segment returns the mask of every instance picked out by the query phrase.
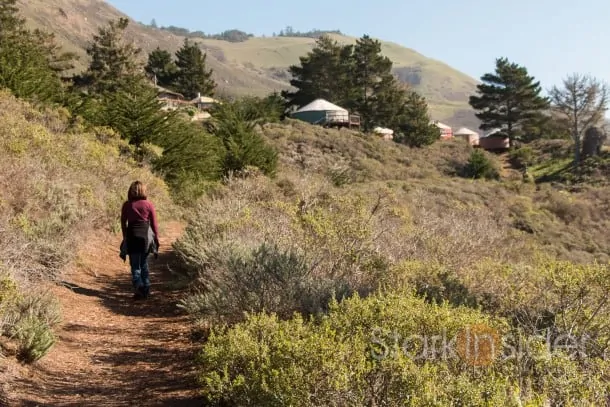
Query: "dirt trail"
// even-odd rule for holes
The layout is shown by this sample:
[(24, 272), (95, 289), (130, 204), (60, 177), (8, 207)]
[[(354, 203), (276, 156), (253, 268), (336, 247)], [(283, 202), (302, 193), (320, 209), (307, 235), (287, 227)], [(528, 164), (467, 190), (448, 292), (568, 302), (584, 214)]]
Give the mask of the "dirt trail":
[(47, 356), (31, 367), (17, 367), (19, 379), (11, 385), (9, 406), (202, 406), (197, 393), (193, 360), (197, 347), (190, 341), (188, 320), (176, 306), (180, 293), (175, 287), (172, 271), (175, 258), (170, 245), (182, 232), (181, 224), (169, 223), (162, 232), (161, 249), (158, 259), (151, 258), (151, 297), (144, 301), (132, 300), (129, 266), (118, 257), (119, 238), (102, 237), (98, 242), (89, 242), (93, 250), (81, 257), (77, 269), (66, 276), (65, 285), (53, 288), (62, 305), (63, 322), (58, 334), (58, 342)]

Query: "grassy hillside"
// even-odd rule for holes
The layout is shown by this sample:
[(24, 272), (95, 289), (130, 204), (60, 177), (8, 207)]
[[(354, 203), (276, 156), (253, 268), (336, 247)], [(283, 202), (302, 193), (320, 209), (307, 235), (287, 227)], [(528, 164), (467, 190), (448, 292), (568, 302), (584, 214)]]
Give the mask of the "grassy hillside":
[[(290, 87), (286, 67), (298, 62), (298, 57), (306, 54), (315, 42), (310, 38), (274, 37), (270, 38), (252, 38), (245, 42), (235, 43), (217, 40), (198, 40), (207, 51), (209, 64), (215, 70), (215, 78), (219, 84), (220, 91), (235, 95), (254, 94), (260, 95)], [(476, 80), (440, 62), (430, 59), (412, 50), (391, 42), (383, 42), (383, 52), (394, 61), (397, 74), (404, 80), (414, 85), (429, 101), (433, 118), (445, 121), (455, 126), (477, 127), (477, 122), (467, 104), (468, 96), (475, 90)], [(55, 32), (66, 49), (78, 52), (84, 60), (83, 48), (97, 28), (109, 19), (115, 19), (124, 14), (103, 1), (67, 0), (21, 0), (22, 11), (32, 25)], [(175, 52), (184, 39), (168, 32), (143, 26), (134, 22), (128, 32), (146, 52), (158, 46)], [(356, 38), (334, 35), (337, 40), (344, 43), (353, 43)]]
[(129, 156), (130, 147), (109, 130), (99, 129), (92, 133), (85, 133), (78, 127), (68, 127), (66, 112), (62, 110), (41, 112), (27, 104), (17, 100), (4, 91), (0, 92), (0, 205), (0, 377), (2, 374), (2, 355), (14, 356), (25, 361), (33, 361), (42, 356), (54, 342), (53, 326), (62, 316), (52, 297), (46, 294), (49, 282), (61, 281), (62, 274), (70, 264), (78, 260), (79, 250), (88, 250), (89, 235), (119, 230), (120, 207), (126, 196), (127, 187), (138, 178), (146, 183), (159, 208), (160, 217), (167, 218), (172, 214), (172, 205), (165, 184), (144, 168), (139, 167)]

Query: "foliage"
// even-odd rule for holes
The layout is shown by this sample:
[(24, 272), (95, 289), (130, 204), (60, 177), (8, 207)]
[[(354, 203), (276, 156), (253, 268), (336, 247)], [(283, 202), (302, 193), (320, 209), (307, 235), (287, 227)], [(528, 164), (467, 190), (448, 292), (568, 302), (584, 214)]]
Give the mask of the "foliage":
[(201, 195), (205, 193), (208, 183), (218, 180), (222, 174), (222, 159), (224, 155), (224, 149), (219, 139), (206, 132), (198, 125), (175, 116), (170, 126), (165, 134), (161, 134), (152, 141), (163, 149), (161, 156), (153, 162), (154, 169), (162, 175), (172, 190), (173, 196), (178, 203), (187, 206), (194, 204)]
[(412, 147), (422, 147), (430, 145), (439, 139), (440, 136), (438, 127), (431, 123), (426, 104), (425, 99), (415, 92), (409, 91), (404, 110), (404, 118), (400, 119), (399, 132), (393, 137), (396, 142), (408, 145)]
[(37, 102), (59, 102), (63, 93), (63, 88), (57, 73), (64, 69), (62, 62), (70, 60), (71, 56), (67, 54), (61, 54), (53, 41), (53, 37), (40, 31), (31, 31), (26, 28), (24, 20), (18, 17), (18, 10), (16, 6), (16, 0), (1, 0), (0, 5), (0, 88), (10, 89), (12, 93), (18, 97)]
[(315, 46), (307, 55), (299, 57), (300, 64), (290, 66), (289, 71), (292, 77), (289, 84), (296, 88), (296, 92), (282, 91), (282, 95), (287, 101), (287, 107), (294, 106), (301, 107), (319, 97), (341, 105), (347, 104), (353, 99), (350, 74), (350, 70), (346, 65), (351, 58), (353, 51), (353, 45), (340, 45), (328, 36), (321, 36), (316, 42)]
[(156, 23), (153, 25), (154, 19), (149, 26), (150, 27), (170, 32), (176, 35), (191, 38), (213, 39), (231, 42), (243, 42), (254, 36), (253, 35), (237, 29), (231, 29), (215, 34), (207, 34), (201, 31), (191, 31), (185, 28), (173, 26), (167, 26), (157, 27)]
[(117, 20), (108, 22), (107, 26), (99, 28), (86, 50), (91, 61), (86, 72), (75, 78), (75, 82), (78, 87), (84, 87), (91, 95), (101, 95), (115, 92), (123, 86), (125, 81), (143, 80), (142, 69), (139, 59), (141, 49), (136, 47), (133, 42), (126, 41), (124, 33), (130, 23), (126, 17)]
[(148, 60), (145, 69), (146, 73), (155, 78), (157, 85), (164, 87), (170, 87), (175, 81), (178, 70), (178, 68), (172, 58), (172, 55), (167, 51), (158, 47), (148, 55)]
[(378, 126), (394, 128), (402, 133), (398, 140), (416, 146), (426, 145), (436, 139), (429, 123), (427, 105), (424, 99), (411, 90), (407, 90), (392, 74), (392, 61), (381, 54), (381, 43), (366, 35), (356, 41), (356, 45), (340, 45), (328, 36), (323, 36), (318, 39), (314, 48), (308, 55), (300, 58), (300, 66), (294, 65), (289, 69), (293, 78), (290, 83), (297, 91), (283, 91), (282, 96), (286, 98), (288, 107), (296, 106), (300, 107), (318, 98), (323, 98), (360, 114), (364, 131), (369, 131)]
[(286, 37), (295, 37), (318, 38), (330, 34), (343, 35), (340, 30), (323, 30), (315, 29), (304, 32), (296, 31), (290, 26), (288, 26), (284, 29), (280, 30), (278, 34), (273, 33), (273, 36)]
[(482, 83), (477, 86), (477, 95), (471, 96), (469, 102), (473, 109), (477, 110), (476, 116), (483, 122), (480, 127), (483, 131), (499, 128), (509, 139), (511, 143), (516, 139), (520, 139), (524, 125), (533, 120), (539, 120), (543, 110), (549, 107), (548, 99), (540, 96), (541, 91), (540, 82), (534, 82), (535, 78), (529, 75), (526, 68), (510, 62), (505, 58), (497, 58), (495, 73), (487, 73), (481, 77)]
[(249, 316), (246, 321), (230, 329), (215, 329), (199, 356), (200, 378), (203, 394), (212, 405), (298, 405), (309, 406), (332, 405), (399, 405), (405, 403), (415, 406), (446, 405), (463, 405), (476, 406), (499, 405), (509, 406), (526, 405), (540, 406), (578, 403), (584, 401), (595, 404), (601, 402), (607, 394), (603, 384), (603, 375), (593, 366), (606, 366), (602, 360), (596, 359), (590, 368), (582, 366), (566, 352), (559, 351), (548, 358), (539, 355), (535, 342), (531, 340), (526, 357), (534, 369), (519, 377), (518, 361), (513, 358), (494, 360), (493, 350), (489, 350), (492, 363), (475, 368), (460, 347), (466, 332), (475, 327), (483, 327), (497, 334), (496, 345), (506, 329), (506, 321), (490, 319), (472, 309), (430, 305), (406, 293), (378, 295), (366, 299), (352, 298), (339, 304), (333, 303), (329, 316), (317, 322), (297, 317), (283, 322), (273, 315), (259, 314)]
[(209, 96), (213, 96), (216, 85), (211, 78), (212, 74), (212, 70), (206, 69), (206, 59), (207, 55), (203, 53), (197, 43), (192, 43), (185, 39), (182, 47), (176, 53), (176, 59), (175, 63), (178, 69), (173, 83), (173, 88), (188, 99), (193, 99), (199, 94)]
[(273, 176), (276, 170), (278, 157), (276, 152), (255, 130), (256, 122), (253, 115), (257, 113), (249, 109), (247, 103), (235, 102), (226, 102), (212, 111), (213, 119), (210, 127), (213, 135), (218, 138), (224, 147), (222, 165), (223, 175), (236, 174), (244, 174), (248, 167), (255, 167), (267, 175)]
[(99, 103), (99, 108), (90, 116), (84, 116), (93, 124), (99, 126), (107, 126), (113, 129), (132, 144), (139, 148), (143, 143), (154, 141), (167, 137), (174, 124), (174, 114), (161, 111), (162, 105), (158, 100), (156, 89), (146, 83), (136, 81), (126, 82), (125, 84), (114, 92), (108, 92), (103, 94)]
[(608, 99), (609, 95), (607, 86), (591, 76), (576, 74), (572, 74), (563, 80), (563, 88), (553, 87), (550, 92), (550, 96), (553, 104), (553, 108), (561, 114), (569, 124), (570, 133), (574, 144), (574, 161), (576, 165), (580, 164), (582, 144), (582, 141), (586, 131), (590, 128), (598, 125), (604, 120), (605, 114), (608, 108)]
[(466, 177), (478, 179), (478, 178), (493, 179), (497, 179), (499, 176), (498, 170), (494, 166), (487, 156), (485, 152), (480, 149), (473, 150), (466, 166), (464, 170), (464, 174)]

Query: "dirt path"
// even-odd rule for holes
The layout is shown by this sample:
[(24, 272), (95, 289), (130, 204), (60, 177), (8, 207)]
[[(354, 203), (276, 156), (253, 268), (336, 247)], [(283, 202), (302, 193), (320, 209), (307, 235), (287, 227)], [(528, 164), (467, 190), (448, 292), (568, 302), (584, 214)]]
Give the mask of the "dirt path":
[(172, 277), (172, 266), (176, 261), (169, 244), (181, 235), (181, 224), (167, 224), (162, 234), (161, 251), (158, 259), (151, 258), (151, 297), (144, 302), (131, 299), (129, 266), (118, 257), (119, 238), (104, 237), (100, 242), (90, 242), (96, 249), (79, 261), (77, 270), (67, 275), (65, 285), (54, 288), (62, 306), (63, 319), (58, 342), (47, 356), (31, 367), (17, 367), (19, 379), (11, 386), (9, 406), (199, 406), (203, 404), (198, 398), (192, 361), (197, 348), (189, 339), (189, 325), (183, 313), (176, 306), (180, 294)]

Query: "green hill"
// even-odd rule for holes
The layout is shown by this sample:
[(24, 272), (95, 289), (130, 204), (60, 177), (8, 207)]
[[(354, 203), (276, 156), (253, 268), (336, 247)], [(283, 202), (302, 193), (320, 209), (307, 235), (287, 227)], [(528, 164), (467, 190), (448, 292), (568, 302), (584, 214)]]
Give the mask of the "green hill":
[[(287, 68), (310, 50), (315, 42), (314, 38), (292, 37), (271, 37), (267, 38), (251, 38), (246, 41), (237, 43), (219, 40), (205, 39), (197, 40), (207, 52), (209, 64), (214, 70), (220, 93), (235, 95), (253, 94), (262, 95), (272, 91), (289, 88), (289, 78)], [(455, 126), (477, 127), (478, 123), (467, 103), (468, 95), (475, 91), (476, 80), (439, 61), (428, 58), (409, 48), (390, 42), (383, 41), (383, 52), (394, 62), (396, 74), (404, 81), (410, 83), (428, 99), (433, 118)], [(59, 40), (68, 50), (77, 52), (81, 57), (80, 69), (84, 66), (86, 59), (84, 48), (97, 28), (109, 20), (125, 15), (104, 1), (64, 0), (20, 0), (21, 10), (31, 25), (54, 32)], [(159, 46), (174, 52), (181, 44), (184, 38), (164, 30), (152, 28), (133, 21), (128, 34), (147, 52)], [(335, 39), (343, 43), (353, 43), (356, 38), (333, 34)]]

